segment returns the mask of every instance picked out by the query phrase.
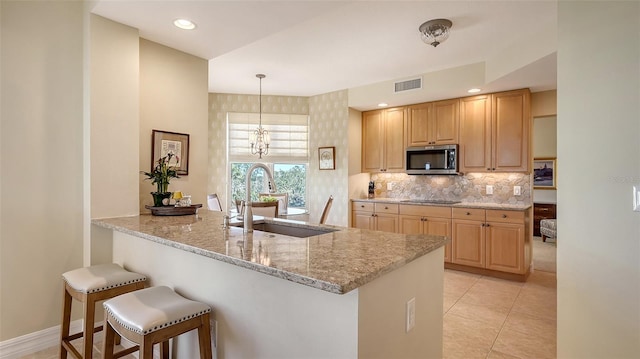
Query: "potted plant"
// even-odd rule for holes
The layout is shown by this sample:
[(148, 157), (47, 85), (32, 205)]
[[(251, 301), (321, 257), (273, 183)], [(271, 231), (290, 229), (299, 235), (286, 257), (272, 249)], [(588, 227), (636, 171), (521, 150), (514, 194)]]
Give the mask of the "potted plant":
[(179, 178), (176, 167), (169, 164), (174, 155), (179, 163), (179, 157), (169, 152), (169, 154), (159, 159), (151, 172), (146, 172), (142, 171), (140, 172), (148, 177), (146, 179), (152, 180), (150, 181), (157, 186), (156, 192), (151, 192), (154, 199), (154, 206), (158, 207), (161, 206), (168, 205), (171, 192), (168, 192), (168, 186), (172, 178)]

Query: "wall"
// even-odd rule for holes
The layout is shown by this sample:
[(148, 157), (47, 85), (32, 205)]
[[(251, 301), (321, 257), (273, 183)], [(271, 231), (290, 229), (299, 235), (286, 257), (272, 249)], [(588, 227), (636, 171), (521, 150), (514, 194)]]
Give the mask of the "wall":
[[(207, 187), (208, 193), (217, 193), (225, 210), (228, 208), (228, 194), (230, 190), (228, 186), (227, 145), (227, 112), (260, 113), (259, 95), (225, 94), (209, 93), (209, 106), (208, 133), (209, 137), (208, 152), (208, 176)], [(307, 97), (280, 96), (262, 95), (262, 113), (309, 115), (309, 101)]]
[(59, 324), (61, 303), (61, 273), (82, 265), (83, 217), (90, 210), (83, 205), (83, 54), (83, 2), (44, 2), (0, 1), (0, 18), (2, 51), (1, 72), (1, 142), (0, 160), (2, 172), (0, 187), (0, 282), (0, 342)]
[[(192, 203), (203, 203), (206, 207), (207, 183), (207, 172), (208, 134), (207, 130), (208, 78), (208, 64), (206, 60), (179, 51), (144, 39), (140, 39), (140, 143), (139, 170), (149, 171), (151, 167), (151, 139), (152, 129), (189, 134), (189, 174), (170, 181), (169, 191), (181, 191), (192, 196)], [(140, 176), (140, 212), (150, 212), (143, 205), (151, 205), (153, 201), (150, 193), (156, 189), (144, 176)]]
[[(310, 124), (310, 163), (308, 187), (310, 222), (319, 222), (325, 203), (331, 194), (334, 198), (333, 204), (325, 223), (334, 225), (347, 226), (349, 215), (349, 161), (350, 155), (349, 146), (349, 119), (348, 96), (347, 90), (310, 97), (309, 102)], [(335, 146), (335, 156), (336, 170), (319, 170), (318, 147), (326, 147)]]
[[(542, 158), (557, 157), (557, 123), (556, 119), (557, 109), (557, 90), (544, 91), (531, 94), (531, 114), (533, 121), (532, 149), (534, 158)], [(557, 203), (557, 191), (550, 189), (535, 189), (533, 192), (533, 201), (540, 203)]]
[[(632, 185), (640, 183), (640, 143), (637, 139), (640, 129), (640, 15), (640, 2), (577, 2), (561, 0), (558, 4), (558, 158), (562, 164), (557, 178), (561, 185), (558, 190), (558, 218), (558, 270), (557, 284), (558, 302), (558, 358), (637, 358), (640, 352), (640, 218), (640, 213), (632, 212)], [(616, 19), (594, 32), (593, 25), (604, 19)], [(603, 149), (601, 145), (615, 144), (617, 155)]]

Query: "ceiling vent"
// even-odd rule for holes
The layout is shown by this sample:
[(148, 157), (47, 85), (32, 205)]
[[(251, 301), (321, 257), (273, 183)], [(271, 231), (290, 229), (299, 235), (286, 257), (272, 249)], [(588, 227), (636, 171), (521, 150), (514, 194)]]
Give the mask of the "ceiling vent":
[(419, 77), (417, 78), (411, 79), (394, 83), (394, 92), (397, 93), (411, 90), (420, 89), (422, 88), (422, 79), (423, 78)]

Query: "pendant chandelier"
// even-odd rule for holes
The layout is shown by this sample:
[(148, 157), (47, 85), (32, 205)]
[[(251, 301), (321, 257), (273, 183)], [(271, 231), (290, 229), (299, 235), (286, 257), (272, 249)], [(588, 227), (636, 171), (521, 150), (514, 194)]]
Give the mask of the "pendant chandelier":
[(262, 87), (261, 85), (262, 79), (266, 77), (264, 74), (256, 74), (256, 77), (260, 79), (259, 109), (259, 125), (258, 127), (251, 136), (250, 140), (251, 146), (251, 154), (255, 155), (259, 155), (260, 160), (263, 155), (267, 155), (269, 150), (270, 137), (268, 131), (263, 128), (261, 123), (262, 109)]

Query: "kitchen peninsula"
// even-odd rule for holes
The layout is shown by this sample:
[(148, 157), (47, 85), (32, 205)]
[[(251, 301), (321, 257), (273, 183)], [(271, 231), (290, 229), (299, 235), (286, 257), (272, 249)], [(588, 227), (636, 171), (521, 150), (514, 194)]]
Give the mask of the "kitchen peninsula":
[[(211, 305), (217, 325), (217, 358), (304, 358), (311, 357), (342, 358), (438, 358), (442, 356), (443, 246), (449, 242), (449, 237), (387, 233), (362, 229), (325, 226), (275, 219), (260, 220), (274, 226), (298, 227), (300, 231), (322, 231), (303, 238), (258, 230), (259, 222), (254, 233), (246, 234), (238, 227), (223, 228), (223, 212), (201, 211), (196, 216), (164, 217), (146, 215), (92, 220), (96, 231), (108, 231), (111, 235), (114, 262), (121, 264), (126, 268), (149, 276), (151, 285), (168, 285), (182, 295)], [(174, 353), (179, 357), (196, 357), (197, 351), (196, 336), (189, 332), (174, 342)], [(407, 303), (415, 298), (415, 326), (407, 332)]]

